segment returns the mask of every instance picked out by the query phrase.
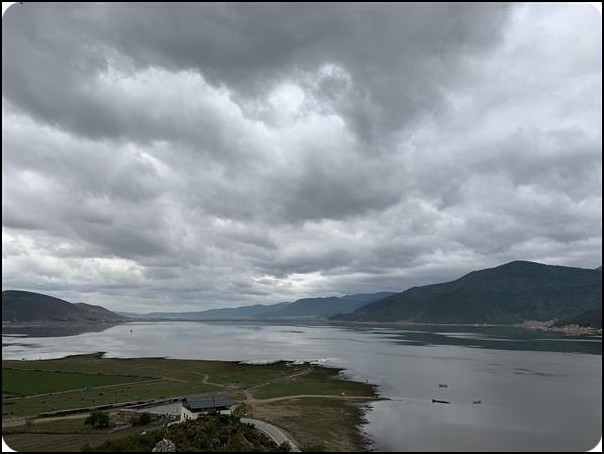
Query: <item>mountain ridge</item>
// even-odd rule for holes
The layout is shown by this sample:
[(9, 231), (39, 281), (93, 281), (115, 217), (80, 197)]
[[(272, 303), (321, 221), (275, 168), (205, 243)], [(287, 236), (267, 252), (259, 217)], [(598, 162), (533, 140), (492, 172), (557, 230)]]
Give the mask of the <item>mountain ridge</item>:
[(602, 283), (601, 267), (597, 269), (567, 267), (524, 261), (514, 261), (496, 267), (473, 271), (455, 280), (412, 288), (366, 305), (348, 314), (339, 314), (330, 318), (334, 320), (388, 322), (405, 321), (420, 323), (517, 323), (527, 320), (547, 320), (573, 316), (583, 311), (601, 307)]
[(292, 302), (213, 309), (193, 312), (155, 312), (146, 314), (114, 313), (102, 307), (83, 303), (72, 303), (40, 293), (15, 290), (2, 291), (3, 322), (22, 321), (98, 321), (120, 322), (129, 318), (152, 319), (202, 319), (209, 320), (232, 319), (324, 319), (349, 321), (439, 323), (517, 323), (527, 320), (557, 320), (575, 317), (587, 311), (601, 308), (602, 266), (594, 269), (559, 266), (526, 261), (513, 261), (496, 267), (472, 271), (453, 281), (412, 287), (400, 293), (382, 292), (331, 297), (303, 298)]
[(326, 318), (344, 311), (350, 312), (365, 304), (393, 294), (395, 292), (377, 292), (373, 293), (347, 295), (340, 297), (327, 297), (305, 298), (299, 299), (292, 302), (283, 302), (270, 305), (264, 305), (258, 304), (250, 306), (243, 306), (232, 308), (225, 308), (211, 309), (204, 311), (172, 312), (155, 312), (143, 314), (123, 313), (130, 317), (146, 319), (164, 318), (169, 319), (203, 319), (207, 320), (218, 319), (283, 319), (306, 318)]
[(100, 306), (83, 303), (73, 303), (41, 293), (17, 290), (4, 290), (2, 294), (2, 322), (122, 322), (128, 319), (123, 316), (112, 312)]

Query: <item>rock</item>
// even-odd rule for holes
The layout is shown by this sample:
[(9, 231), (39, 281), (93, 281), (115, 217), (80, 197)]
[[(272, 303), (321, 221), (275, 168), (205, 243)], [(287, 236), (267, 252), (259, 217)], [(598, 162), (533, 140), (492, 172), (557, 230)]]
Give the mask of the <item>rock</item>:
[(176, 452), (176, 448), (174, 443), (172, 441), (165, 439), (163, 439), (157, 443), (153, 449), (152, 452)]

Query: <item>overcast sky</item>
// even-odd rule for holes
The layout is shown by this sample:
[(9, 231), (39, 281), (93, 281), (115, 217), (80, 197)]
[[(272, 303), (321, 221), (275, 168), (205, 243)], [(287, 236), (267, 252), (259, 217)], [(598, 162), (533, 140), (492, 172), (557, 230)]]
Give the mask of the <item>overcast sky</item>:
[(99, 304), (116, 311), (191, 310), (295, 300), (302, 297), (405, 290), (411, 286), (454, 279), (470, 271), (518, 260), (592, 268), (602, 264), (602, 19), (590, 5), (302, 4), (161, 5), (41, 4), (13, 4), (2, 19), (2, 288), (42, 292), (72, 301)]

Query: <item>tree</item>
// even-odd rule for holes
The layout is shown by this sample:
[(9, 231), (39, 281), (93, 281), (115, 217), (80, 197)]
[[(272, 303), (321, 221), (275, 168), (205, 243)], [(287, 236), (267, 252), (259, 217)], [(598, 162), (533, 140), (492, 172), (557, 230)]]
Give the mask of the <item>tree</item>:
[(150, 413), (146, 412), (144, 412), (139, 416), (138, 423), (139, 425), (143, 426), (148, 424), (152, 421), (152, 417)]
[(232, 416), (239, 419), (239, 418), (243, 418), (250, 414), (250, 407), (245, 402), (241, 402), (232, 412)]
[(277, 450), (280, 452), (291, 452), (292, 450), (292, 448), (289, 442), (285, 441), (278, 446)]
[(102, 412), (97, 410), (92, 412), (86, 419), (84, 422), (85, 425), (90, 425), (93, 427), (107, 427), (109, 424), (109, 418), (108, 414)]

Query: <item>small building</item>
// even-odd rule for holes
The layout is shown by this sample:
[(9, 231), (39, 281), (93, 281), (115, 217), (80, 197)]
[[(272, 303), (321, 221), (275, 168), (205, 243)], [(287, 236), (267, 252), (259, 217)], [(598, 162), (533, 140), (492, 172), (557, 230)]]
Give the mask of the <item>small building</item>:
[(201, 415), (213, 412), (219, 412), (223, 414), (230, 414), (231, 410), (234, 405), (234, 403), (231, 398), (225, 395), (212, 395), (208, 396), (187, 396), (183, 399), (180, 415), (181, 421), (197, 419)]

